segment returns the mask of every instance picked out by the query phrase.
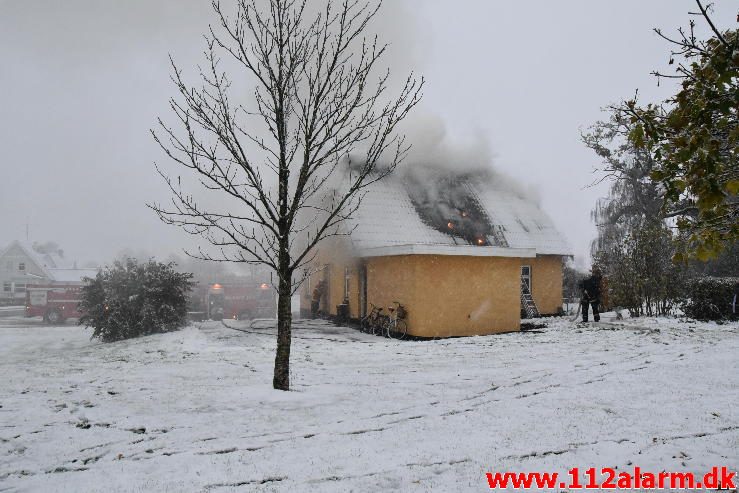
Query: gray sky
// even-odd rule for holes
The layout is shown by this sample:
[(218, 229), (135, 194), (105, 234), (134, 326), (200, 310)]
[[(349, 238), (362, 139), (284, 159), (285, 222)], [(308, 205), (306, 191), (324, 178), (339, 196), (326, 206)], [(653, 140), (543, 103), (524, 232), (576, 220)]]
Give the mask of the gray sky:
[[(30, 224), (30, 240), (56, 240), (72, 258), (105, 262), (126, 246), (162, 255), (192, 245), (192, 239), (178, 229), (163, 225), (145, 206), (146, 201), (167, 201), (166, 189), (151, 164), (164, 159), (148, 133), (158, 115), (167, 115), (167, 99), (175, 93), (169, 79), (168, 52), (183, 66), (191, 67), (201, 61), (202, 35), (211, 19), (208, 0), (137, 0), (121, 1), (77, 0), (0, 0), (0, 246), (25, 237), (25, 223)], [(586, 257), (595, 229), (588, 215), (596, 199), (605, 194), (605, 185), (589, 188), (598, 159), (579, 142), (579, 131), (601, 118), (600, 107), (631, 96), (638, 87), (643, 101), (664, 97), (671, 86), (657, 87), (649, 71), (666, 67), (669, 47), (650, 30), (657, 26), (669, 32), (688, 22), (687, 12), (696, 9), (690, 0), (549, 1), (433, 0), (387, 0), (382, 23), (377, 27), (393, 45), (390, 64), (400, 76), (412, 67), (428, 79), (423, 110), (442, 118), (451, 140), (462, 143), (486, 140), (492, 151), (495, 168), (532, 188), (580, 257)], [(718, 0), (714, 18), (722, 28), (734, 26), (737, 5), (729, 0)]]

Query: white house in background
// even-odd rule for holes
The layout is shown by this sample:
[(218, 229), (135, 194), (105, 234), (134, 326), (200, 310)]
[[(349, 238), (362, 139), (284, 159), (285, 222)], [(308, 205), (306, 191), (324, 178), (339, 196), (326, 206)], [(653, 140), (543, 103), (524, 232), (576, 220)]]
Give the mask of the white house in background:
[(40, 253), (33, 249), (32, 245), (19, 241), (14, 241), (0, 252), (0, 302), (24, 304), (26, 296), (26, 291), (28, 286), (53, 283), (58, 284), (80, 284), (83, 277), (94, 277), (98, 269), (78, 269), (75, 265), (71, 265), (58, 253)]

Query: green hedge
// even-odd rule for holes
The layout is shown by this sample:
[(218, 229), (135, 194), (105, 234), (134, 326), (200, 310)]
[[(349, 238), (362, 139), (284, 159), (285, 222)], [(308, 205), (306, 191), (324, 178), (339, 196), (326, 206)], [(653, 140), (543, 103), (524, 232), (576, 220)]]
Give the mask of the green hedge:
[[(704, 277), (690, 280), (687, 287), (687, 300), (682, 307), (686, 316), (700, 320), (732, 320), (739, 319), (739, 314), (733, 311), (732, 303), (739, 290), (739, 277)], [(739, 312), (739, 297), (737, 297), (736, 311)]]
[(100, 273), (94, 278), (89, 278), (83, 287), (79, 309), (82, 315), (78, 323), (94, 328), (93, 336), (105, 342), (109, 342), (175, 330), (186, 324), (188, 294), (192, 287), (192, 274), (184, 274), (175, 272), (172, 264), (159, 263), (152, 260), (139, 264), (134, 260), (130, 259), (125, 262), (117, 262)]

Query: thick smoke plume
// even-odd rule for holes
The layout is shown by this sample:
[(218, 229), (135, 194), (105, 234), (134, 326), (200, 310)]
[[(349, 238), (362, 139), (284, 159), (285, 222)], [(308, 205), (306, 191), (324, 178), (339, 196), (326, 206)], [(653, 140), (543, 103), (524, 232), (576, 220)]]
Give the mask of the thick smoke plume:
[(505, 239), (479, 202), (475, 187), (513, 191), (525, 196), (524, 190), (510, 179), (495, 171), (489, 142), (481, 135), (477, 135), (469, 142), (459, 143), (451, 142), (441, 118), (423, 116), (412, 119), (406, 129), (407, 138), (413, 147), (406, 162), (399, 172), (419, 216), (426, 224), (465, 243), (480, 246), (507, 246)]
[[(481, 132), (457, 140), (451, 135), (442, 117), (426, 103), (422, 102), (400, 128), (411, 148), (406, 161), (397, 170), (421, 219), (428, 225), (464, 243), (481, 246), (490, 245), (507, 246), (504, 237), (480, 204), (473, 187), (502, 190), (538, 202), (533, 193), (494, 168), (494, 156), (488, 137)], [(423, 74), (426, 30), (422, 28), (403, 2), (385, 2), (383, 8), (385, 12), (373, 27), (382, 39), (391, 43), (390, 70), (394, 71), (412, 69)]]
[[(389, 179), (402, 181), (420, 218), (429, 226), (452, 237), (457, 243), (481, 246), (507, 246), (505, 238), (480, 203), (474, 188), (504, 190), (532, 200), (531, 194), (513, 180), (496, 170), (489, 139), (481, 132), (459, 139), (452, 137), (442, 117), (426, 103), (422, 102), (402, 124), (399, 130), (411, 148), (404, 162)], [(392, 74), (406, 73), (409, 69), (423, 74), (424, 33), (403, 2), (384, 2), (381, 16), (375, 19), (371, 27), (381, 40), (390, 44), (386, 61)], [(362, 166), (363, 149), (355, 149), (350, 156), (350, 166)]]

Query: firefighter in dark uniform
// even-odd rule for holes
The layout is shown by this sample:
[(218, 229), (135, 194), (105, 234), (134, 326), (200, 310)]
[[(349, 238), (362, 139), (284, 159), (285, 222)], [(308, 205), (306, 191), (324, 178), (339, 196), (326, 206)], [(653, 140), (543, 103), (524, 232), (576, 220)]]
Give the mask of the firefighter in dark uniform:
[(598, 322), (600, 320), (599, 305), (601, 301), (602, 289), (602, 276), (600, 271), (597, 267), (593, 267), (591, 276), (580, 282), (582, 318), (583, 322), (588, 322), (588, 308), (592, 307), (594, 321)]

